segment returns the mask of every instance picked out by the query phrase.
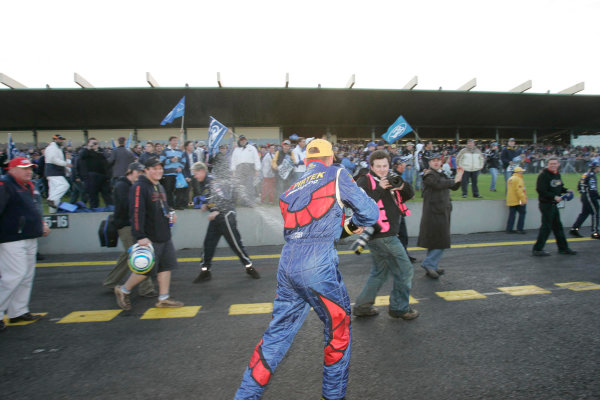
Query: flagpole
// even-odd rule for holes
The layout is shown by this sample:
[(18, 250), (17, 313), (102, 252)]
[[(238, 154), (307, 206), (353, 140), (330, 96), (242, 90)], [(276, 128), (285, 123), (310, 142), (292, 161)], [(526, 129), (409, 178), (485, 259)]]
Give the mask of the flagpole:
[(180, 132), (180, 145), (183, 146), (184, 144), (184, 121), (185, 115), (182, 115), (181, 129)]

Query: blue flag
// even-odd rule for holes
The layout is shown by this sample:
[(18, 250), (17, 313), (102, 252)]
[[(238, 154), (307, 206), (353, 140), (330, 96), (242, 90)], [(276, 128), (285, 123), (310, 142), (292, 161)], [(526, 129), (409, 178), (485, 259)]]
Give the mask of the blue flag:
[(413, 131), (412, 127), (408, 123), (401, 115), (388, 129), (386, 133), (381, 136), (389, 143), (391, 144), (393, 143), (407, 134)]
[(125, 147), (129, 149), (130, 147), (131, 149), (132, 135), (132, 131), (131, 133), (130, 131), (129, 136), (126, 142), (126, 146)]
[(177, 104), (167, 115), (163, 120), (160, 125), (164, 125), (168, 123), (172, 123), (176, 118), (183, 117), (185, 112), (185, 95)]
[(116, 145), (114, 139), (111, 139), (112, 144), (112, 148), (115, 149), (118, 147)]
[(8, 160), (10, 160), (17, 157), (19, 152), (14, 143), (11, 133), (8, 133), (8, 152), (7, 157), (8, 155)]
[(218, 151), (218, 147), (220, 143), (228, 129), (228, 128), (211, 116), (210, 121), (208, 132), (208, 150), (210, 155), (214, 155)]

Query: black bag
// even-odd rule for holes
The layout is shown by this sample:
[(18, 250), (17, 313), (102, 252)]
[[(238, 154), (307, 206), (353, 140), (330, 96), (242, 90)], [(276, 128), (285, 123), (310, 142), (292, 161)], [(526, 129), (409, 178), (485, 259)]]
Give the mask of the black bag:
[(101, 221), (98, 232), (100, 242), (100, 246), (105, 247), (116, 247), (118, 243), (118, 231), (114, 222), (114, 217), (112, 213), (105, 220)]

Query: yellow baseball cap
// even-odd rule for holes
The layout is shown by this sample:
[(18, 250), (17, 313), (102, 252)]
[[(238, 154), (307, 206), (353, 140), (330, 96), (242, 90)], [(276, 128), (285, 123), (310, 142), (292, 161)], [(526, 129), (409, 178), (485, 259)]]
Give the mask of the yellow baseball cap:
[(310, 158), (333, 156), (332, 144), (326, 140), (322, 139), (313, 139), (307, 146), (306, 153), (306, 157)]
[(513, 172), (516, 173), (521, 173), (525, 171), (524, 169), (518, 166), (514, 168)]

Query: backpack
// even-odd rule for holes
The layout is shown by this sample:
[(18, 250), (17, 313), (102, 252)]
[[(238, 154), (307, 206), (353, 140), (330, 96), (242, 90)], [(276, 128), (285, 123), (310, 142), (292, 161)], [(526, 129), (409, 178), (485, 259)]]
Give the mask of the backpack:
[(105, 220), (101, 221), (98, 232), (101, 247), (116, 247), (118, 243), (118, 231), (114, 222), (114, 217), (111, 213)]

